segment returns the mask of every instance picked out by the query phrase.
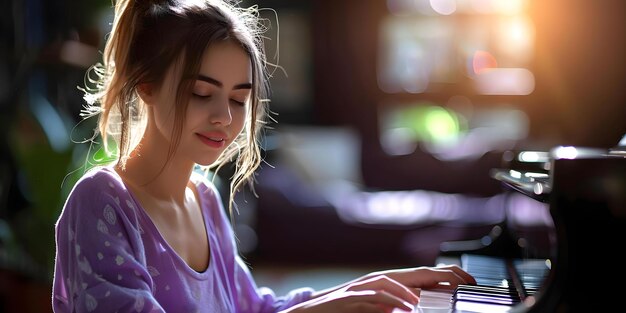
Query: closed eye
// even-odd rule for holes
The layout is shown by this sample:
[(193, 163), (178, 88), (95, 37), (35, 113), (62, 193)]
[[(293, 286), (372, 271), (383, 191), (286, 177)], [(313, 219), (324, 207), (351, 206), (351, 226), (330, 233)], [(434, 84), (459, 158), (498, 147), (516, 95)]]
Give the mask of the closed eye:
[(193, 97), (201, 99), (207, 99), (211, 97), (211, 95), (205, 95), (193, 93)]
[(245, 104), (245, 102), (240, 101), (233, 99), (231, 99), (229, 100), (235, 104), (242, 106), (246, 105)]

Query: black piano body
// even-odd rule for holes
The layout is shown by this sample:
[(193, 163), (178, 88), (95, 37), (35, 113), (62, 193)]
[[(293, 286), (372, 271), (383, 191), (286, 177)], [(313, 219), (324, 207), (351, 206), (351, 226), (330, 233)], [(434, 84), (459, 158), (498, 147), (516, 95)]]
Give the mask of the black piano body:
[[(544, 257), (549, 261), (550, 268), (541, 279), (541, 284), (529, 297), (523, 296), (521, 302), (511, 305), (507, 312), (592, 312), (603, 311), (606, 307), (619, 308), (623, 290), (619, 287), (626, 279), (626, 268), (621, 264), (622, 252), (626, 238), (626, 154), (608, 150), (574, 147), (556, 147), (546, 154), (548, 158), (541, 167), (511, 168), (494, 170), (493, 177), (500, 180), (513, 197), (526, 197), (526, 203), (534, 202), (547, 208), (554, 226), (535, 231), (524, 232), (523, 227), (514, 231), (506, 230), (490, 244), (476, 251), (462, 251), (466, 253), (501, 257), (505, 259), (540, 259)], [(490, 312), (458, 309), (454, 303), (452, 312)], [(508, 210), (514, 214), (516, 201), (512, 201)], [(547, 242), (549, 249), (532, 249)], [(513, 242), (514, 248), (504, 245)], [(457, 301), (456, 293), (453, 302)]]
[(529, 308), (528, 312), (570, 312), (621, 306), (620, 301), (624, 291), (618, 286), (626, 280), (626, 267), (620, 265), (626, 240), (626, 159), (623, 155), (576, 147), (558, 147), (552, 151), (550, 170), (549, 192), (547, 197), (557, 236), (557, 244), (552, 268), (534, 305)]

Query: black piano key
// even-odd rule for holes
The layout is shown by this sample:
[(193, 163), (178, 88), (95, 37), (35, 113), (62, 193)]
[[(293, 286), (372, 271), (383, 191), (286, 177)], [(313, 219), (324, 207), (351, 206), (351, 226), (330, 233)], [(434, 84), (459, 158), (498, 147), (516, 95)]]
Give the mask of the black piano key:
[[(545, 261), (536, 259), (531, 260), (519, 259), (509, 260), (498, 257), (467, 254), (461, 257), (461, 266), (476, 279), (478, 285), (459, 285), (452, 298), (454, 303), (470, 303), (485, 304), (503, 306), (512, 306), (520, 302), (527, 296), (534, 294), (540, 287), (549, 271), (549, 268)], [(518, 291), (518, 287), (522, 287)]]
[(455, 295), (455, 299), (461, 301), (469, 301), (487, 303), (493, 304), (512, 305), (519, 303), (519, 300), (496, 297), (487, 295), (479, 295), (462, 293), (458, 293)]
[(464, 297), (468, 297), (472, 298), (472, 297), (484, 299), (493, 299), (493, 301), (498, 301), (499, 304), (500, 301), (512, 304), (513, 303), (518, 303), (521, 301), (518, 295), (514, 295), (500, 294), (492, 293), (488, 293), (473, 291), (465, 291), (457, 293), (456, 299), (461, 299)]
[(477, 285), (459, 285), (456, 290), (457, 292), (468, 291), (475, 291), (488, 293), (511, 294), (518, 295), (518, 293), (515, 289), (511, 288), (503, 288), (487, 286)]

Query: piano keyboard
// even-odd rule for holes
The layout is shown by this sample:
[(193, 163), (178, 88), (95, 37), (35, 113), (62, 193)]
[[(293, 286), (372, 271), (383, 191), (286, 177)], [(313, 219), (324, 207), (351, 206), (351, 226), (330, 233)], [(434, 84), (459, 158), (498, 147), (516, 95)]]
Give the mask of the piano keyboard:
[(419, 304), (413, 312), (453, 312), (457, 313), (464, 312), (506, 312), (533, 294), (538, 290), (550, 269), (550, 261), (543, 259), (515, 259), (511, 260), (502, 258), (469, 254), (463, 254), (457, 264), (477, 279), (477, 285), (461, 285), (452, 293), (446, 292), (422, 291)]

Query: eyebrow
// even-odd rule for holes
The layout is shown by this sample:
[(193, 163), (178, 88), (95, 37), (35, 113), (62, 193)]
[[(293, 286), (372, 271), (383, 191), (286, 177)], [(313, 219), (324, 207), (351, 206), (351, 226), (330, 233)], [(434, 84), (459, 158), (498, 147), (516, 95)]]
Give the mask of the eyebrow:
[[(215, 79), (205, 75), (199, 74), (196, 79), (199, 80), (209, 83), (221, 88), (223, 87), (223, 83)], [(253, 84), (249, 83), (243, 83), (241, 84), (235, 85), (233, 89), (235, 90), (244, 89), (251, 89)]]

